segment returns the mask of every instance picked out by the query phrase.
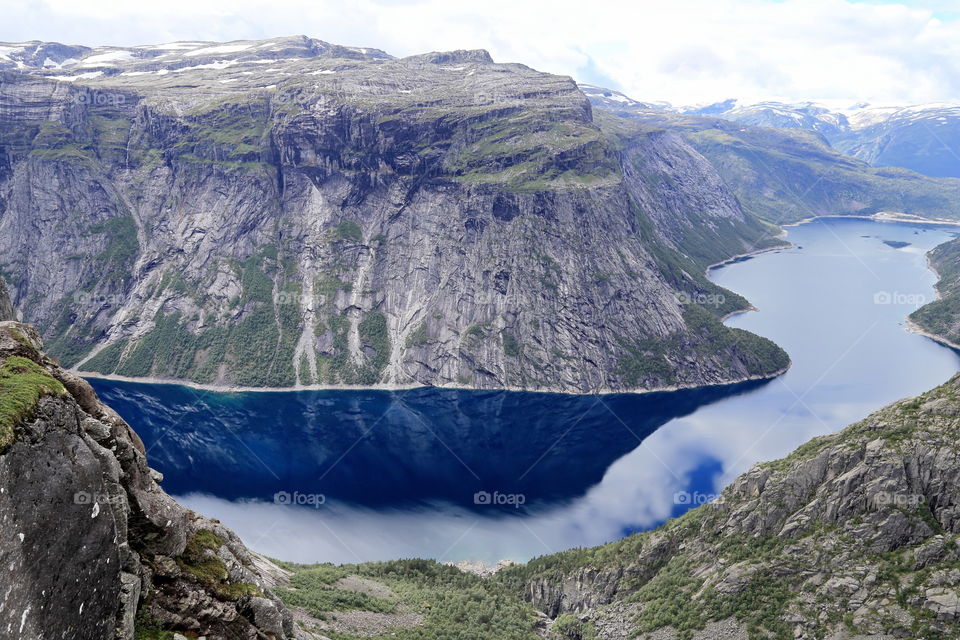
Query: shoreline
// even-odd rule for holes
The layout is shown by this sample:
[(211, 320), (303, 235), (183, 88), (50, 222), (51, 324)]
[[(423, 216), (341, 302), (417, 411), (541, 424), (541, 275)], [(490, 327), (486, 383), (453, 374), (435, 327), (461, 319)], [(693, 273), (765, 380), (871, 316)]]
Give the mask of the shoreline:
[(911, 333), (925, 337), (941, 345), (955, 350), (960, 351), (960, 344), (956, 344), (941, 336), (928, 332), (915, 322), (908, 317), (905, 320), (906, 329), (908, 333)]
[(586, 392), (574, 391), (538, 390), (515, 387), (504, 387), (489, 389), (452, 385), (436, 386), (419, 384), (403, 385), (303, 385), (295, 387), (250, 387), (208, 384), (169, 378), (138, 378), (69, 369), (70, 372), (86, 379), (94, 379), (139, 384), (180, 386), (198, 390), (219, 393), (273, 393), (311, 391), (403, 391), (419, 389), (478, 391), (498, 391), (577, 396), (640, 395), (655, 393), (717, 388), (764, 380), (772, 380), (789, 370), (792, 360), (783, 368), (772, 373), (743, 377), (727, 381), (692, 385), (672, 385), (647, 389), (630, 389), (618, 390), (604, 389)]
[(933, 219), (929, 218), (923, 218), (909, 214), (890, 212), (876, 212), (878, 213), (867, 215), (824, 215), (814, 216), (790, 223), (784, 223), (779, 226), (785, 227), (793, 227), (813, 222), (820, 219), (859, 219), (882, 223), (903, 223), (938, 226), (960, 226), (960, 221), (937, 218)]
[[(147, 377), (134, 377), (86, 371), (70, 368), (70, 372), (80, 377), (128, 383), (180, 386), (192, 389), (217, 393), (273, 393), (311, 391), (405, 391), (419, 389), (440, 389), (478, 391), (500, 391), (579, 396), (596, 395), (636, 395), (687, 390), (716, 388), (764, 380), (771, 380), (787, 372), (792, 365), (792, 359), (784, 368), (766, 375), (749, 376), (728, 381), (696, 385), (673, 385), (648, 389), (601, 390), (585, 392), (579, 391), (535, 390), (516, 387), (502, 387), (495, 389), (481, 389), (474, 387), (451, 385), (435, 386), (418, 383), (403, 384), (351, 385), (330, 385), (316, 384), (285, 387), (252, 387), (237, 385), (220, 385), (173, 378)], [(791, 248), (796, 246), (787, 241), (782, 245), (762, 248), (735, 255), (706, 267), (704, 273), (708, 278), (711, 270), (768, 252)], [(747, 308), (731, 311), (719, 319), (722, 323), (737, 315), (759, 311), (757, 307), (750, 303)], [(787, 231), (783, 228), (775, 238), (787, 237)]]

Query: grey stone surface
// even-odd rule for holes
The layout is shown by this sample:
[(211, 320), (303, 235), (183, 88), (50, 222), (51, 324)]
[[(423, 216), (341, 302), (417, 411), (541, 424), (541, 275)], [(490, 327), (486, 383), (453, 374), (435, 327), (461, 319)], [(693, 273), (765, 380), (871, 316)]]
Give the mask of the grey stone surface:
[[(55, 640), (132, 640), (137, 617), (162, 623), (163, 627), (217, 639), (297, 639), (291, 614), (266, 588), (277, 580), (266, 576), (281, 570), (262, 558), (254, 558), (231, 531), (178, 505), (153, 480), (140, 442), (128, 425), (100, 401), (86, 382), (70, 375), (43, 354), (37, 333), (30, 326), (4, 321), (0, 325), (0, 362), (13, 355), (31, 358), (69, 390), (61, 395), (42, 395), (31, 417), (15, 426), (15, 441), (0, 457), (0, 617), (0, 637)], [(230, 574), (223, 584), (245, 583), (260, 595), (226, 596), (182, 569), (187, 541), (200, 531), (213, 533), (225, 543), (215, 553)], [(33, 350), (11, 336), (11, 328), (29, 340)]]

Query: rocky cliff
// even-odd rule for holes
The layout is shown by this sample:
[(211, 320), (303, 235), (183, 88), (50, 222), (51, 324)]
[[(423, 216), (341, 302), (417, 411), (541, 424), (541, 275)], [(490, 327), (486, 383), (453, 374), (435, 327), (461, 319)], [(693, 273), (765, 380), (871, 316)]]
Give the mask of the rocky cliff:
[(173, 638), (172, 632), (213, 639), (283, 640), (299, 637), (289, 612), (268, 590), (284, 572), (247, 550), (235, 535), (216, 521), (209, 520), (181, 507), (158, 486), (159, 474), (148, 467), (144, 447), (134, 431), (110, 408), (100, 403), (88, 383), (57, 366), (42, 353), (39, 336), (31, 326), (5, 320), (0, 323), (0, 530), (0, 637), (36, 640), (131, 640), (137, 638)]
[(248, 386), (420, 384), (588, 392), (712, 384), (774, 374), (789, 362), (773, 343), (722, 326), (717, 319), (748, 304), (702, 277), (705, 265), (775, 243), (777, 230), (744, 213), (711, 166), (679, 136), (621, 123), (607, 130), (596, 122), (589, 102), (572, 81), (514, 64), (494, 64), (484, 51), (457, 51), (396, 59), (375, 50), (339, 47), (302, 37), (255, 42), (183, 43), (132, 49), (57, 48), (45, 42), (19, 46), (0, 78), (0, 270), (7, 278), (24, 319), (40, 327), (52, 355), (78, 370)]
[(957, 442), (960, 437), (960, 376), (923, 395), (896, 403), (834, 435), (814, 439), (783, 460), (761, 464), (733, 482), (718, 499), (654, 530), (603, 547), (568, 551), (504, 570), (498, 577), (571, 632), (560, 637), (630, 638), (960, 638), (960, 467)]

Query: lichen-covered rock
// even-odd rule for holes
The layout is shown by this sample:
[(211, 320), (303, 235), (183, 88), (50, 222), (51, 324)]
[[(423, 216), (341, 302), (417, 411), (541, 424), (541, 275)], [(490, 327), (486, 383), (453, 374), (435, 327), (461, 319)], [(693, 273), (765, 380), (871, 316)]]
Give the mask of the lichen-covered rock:
[(14, 437), (0, 457), (0, 621), (0, 637), (57, 640), (131, 640), (136, 628), (189, 632), (209, 638), (284, 640), (299, 637), (289, 613), (267, 588), (276, 579), (265, 574), (282, 571), (246, 549), (231, 531), (178, 505), (156, 484), (139, 438), (117, 414), (101, 403), (86, 381), (67, 372), (43, 354), (38, 334), (30, 325), (0, 321), (0, 368), (19, 358), (35, 364), (35, 370), (22, 365), (5, 379), (4, 393), (19, 392), (15, 384), (27, 385), (37, 375), (52, 382), (40, 390), (35, 405), (13, 417), (4, 412)]

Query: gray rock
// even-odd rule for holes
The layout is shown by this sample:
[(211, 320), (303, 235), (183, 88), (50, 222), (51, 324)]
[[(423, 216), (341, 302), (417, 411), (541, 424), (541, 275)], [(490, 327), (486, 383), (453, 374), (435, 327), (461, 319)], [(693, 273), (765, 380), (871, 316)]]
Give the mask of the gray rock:
[[(86, 383), (62, 369), (46, 356), (34, 329), (18, 323), (0, 322), (0, 363), (12, 355), (28, 356), (62, 386), (60, 392), (42, 394), (30, 415), (14, 423), (14, 441), (0, 456), (0, 550), (0, 636), (76, 640), (132, 640), (138, 616), (162, 624), (165, 629), (195, 633), (208, 638), (250, 639), (268, 637), (280, 640), (298, 637), (290, 612), (267, 589), (282, 571), (261, 557), (255, 566), (248, 551), (231, 531), (180, 506), (160, 489), (143, 453), (143, 447), (129, 426), (100, 402)], [(196, 540), (218, 540), (215, 557), (224, 565), (225, 578), (216, 583), (206, 582), (190, 571), (199, 554), (211, 559), (213, 551)]]

